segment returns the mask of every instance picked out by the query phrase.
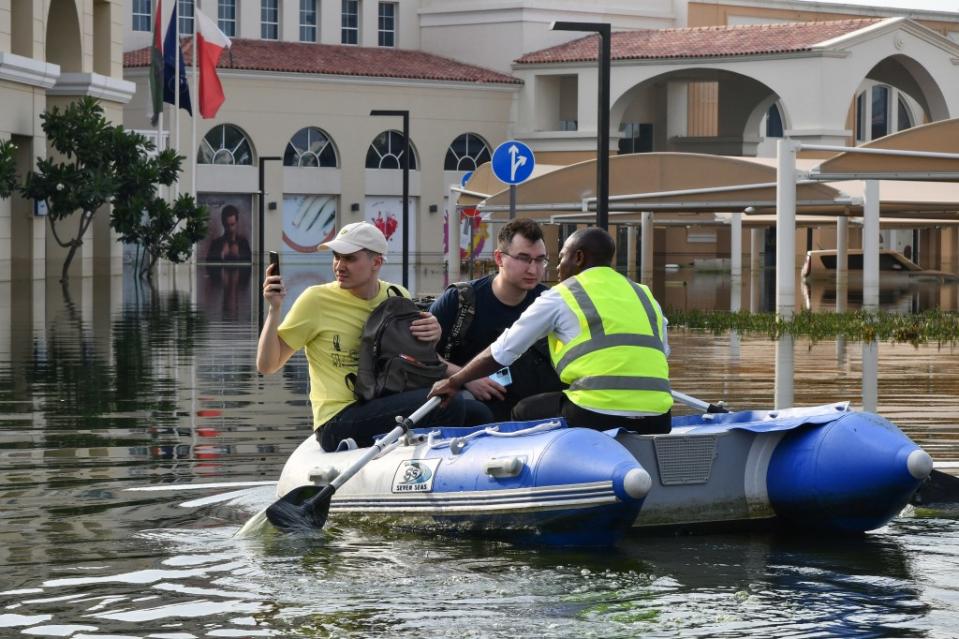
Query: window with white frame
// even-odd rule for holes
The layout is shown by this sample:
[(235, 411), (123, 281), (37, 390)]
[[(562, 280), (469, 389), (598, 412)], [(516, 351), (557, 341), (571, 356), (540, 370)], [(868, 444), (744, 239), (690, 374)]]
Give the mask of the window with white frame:
[(359, 40), (359, 0), (342, 0), (341, 9), (341, 44), (358, 44)]
[(132, 11), (132, 25), (133, 31), (142, 31), (149, 32), (151, 29), (152, 0), (133, 0)]
[(224, 34), (230, 37), (235, 37), (237, 33), (237, 13), (236, 0), (218, 0), (218, 26)]
[(483, 138), (474, 133), (464, 133), (455, 138), (448, 148), (444, 163), (444, 171), (472, 171), (482, 164), (491, 161), (489, 146)]
[(332, 142), (328, 135), (320, 129), (315, 127), (307, 127), (300, 130), (292, 136), (286, 148), (283, 161), (284, 166), (305, 167), (322, 167), (337, 168), (337, 158), (336, 151)]
[(299, 40), (303, 42), (317, 42), (317, 0), (300, 0), (300, 8), (299, 12), (300, 16)]
[(910, 128), (923, 121), (923, 110), (920, 104), (907, 93), (890, 85), (882, 84), (873, 84), (860, 91), (855, 97), (854, 126), (856, 143), (864, 142)]
[[(403, 135), (400, 131), (391, 130), (380, 133), (373, 141), (368, 150), (365, 165), (367, 169), (402, 169), (403, 157)], [(417, 170), (416, 152), (411, 141), (409, 147), (410, 152), (409, 161), (409, 170)]]
[(279, 0), (261, 0), (261, 39), (276, 40), (279, 38), (279, 8), (278, 4)]
[(397, 4), (393, 2), (380, 2), (378, 10), (378, 46), (383, 47), (392, 47), (396, 46), (396, 16)]
[(177, 4), (178, 24), (179, 34), (182, 36), (192, 36), (194, 27), (193, 25), (194, 15), (194, 0), (178, 0)]
[(198, 150), (197, 163), (202, 164), (253, 166), (252, 146), (244, 132), (236, 126), (228, 124), (217, 125), (205, 135)]
[(890, 92), (888, 87), (881, 85), (872, 86), (871, 101), (871, 139), (876, 139), (884, 136), (890, 133), (890, 116), (889, 112), (890, 100)]

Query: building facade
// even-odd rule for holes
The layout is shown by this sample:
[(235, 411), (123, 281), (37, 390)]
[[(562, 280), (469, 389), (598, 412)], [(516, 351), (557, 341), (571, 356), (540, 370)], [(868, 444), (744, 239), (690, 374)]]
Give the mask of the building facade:
[[(17, 171), (22, 176), (48, 153), (39, 115), (48, 109), (86, 95), (100, 98), (109, 119), (118, 122), (123, 119), (123, 108), (133, 94), (133, 85), (123, 79), (123, 41), (127, 4), (119, 0), (0, 0), (0, 140), (12, 140), (17, 148)], [(14, 279), (39, 279), (57, 273), (66, 251), (52, 238), (45, 221), (32, 203), (15, 196), (0, 200), (0, 281)], [(75, 273), (84, 275), (120, 268), (120, 251), (109, 229), (107, 215), (98, 215), (75, 262)]]
[[(610, 152), (683, 151), (770, 157), (780, 136), (836, 144), (858, 143), (917, 124), (956, 116), (959, 96), (950, 78), (958, 55), (959, 14), (894, 10), (793, 0), (706, 2), (679, 0), (616, 1), (518, 0), (495, 2), (456, 0), (168, 0), (162, 4), (166, 18), (175, 2), (187, 60), (196, 9), (211, 17), (235, 42), (218, 67), (227, 100), (214, 119), (197, 119), (166, 105), (162, 138), (187, 158), (179, 189), (196, 193), (211, 206), (213, 233), (219, 232), (226, 205), (243, 206), (245, 227), (254, 245), (283, 249), (294, 262), (323, 260), (315, 247), (338, 225), (369, 218), (397, 237), (401, 236), (401, 118), (370, 116), (372, 110), (410, 111), (410, 247), (417, 264), (441, 266), (445, 250), (444, 215), (450, 184), (457, 184), (501, 142), (513, 137), (529, 142), (541, 163), (567, 163), (595, 156), (597, 64), (578, 33), (551, 31), (553, 20), (610, 22), (614, 32)], [(149, 118), (148, 48), (157, 0), (0, 0), (0, 137), (17, 141), (24, 171), (47, 152), (37, 117), (49, 106), (81, 94), (100, 96), (110, 117), (148, 135), (158, 135)], [(63, 254), (30, 204), (14, 198), (0, 205), (0, 281), (23, 271), (36, 278), (55, 272)], [(101, 216), (77, 263), (80, 274), (118, 268), (122, 253)], [(693, 233), (696, 252), (719, 254), (729, 246), (722, 233)], [(692, 249), (672, 232), (667, 250), (683, 254)], [(707, 51), (702, 44), (730, 39), (731, 50)], [(258, 216), (261, 199), (265, 213), (261, 235)], [(29, 263), (27, 272), (11, 265)]]

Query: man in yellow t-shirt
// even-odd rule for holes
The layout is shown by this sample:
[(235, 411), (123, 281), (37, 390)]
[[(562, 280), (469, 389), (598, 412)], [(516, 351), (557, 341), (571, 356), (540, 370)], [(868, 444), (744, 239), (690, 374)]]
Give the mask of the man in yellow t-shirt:
[[(263, 286), (263, 295), (268, 304), (268, 313), (258, 342), (257, 365), (259, 373), (270, 374), (278, 371), (298, 349), (304, 348), (309, 365), (310, 391), (314, 428), (321, 446), (328, 451), (335, 450), (341, 440), (353, 438), (360, 447), (372, 445), (374, 437), (393, 429), (396, 415), (407, 416), (424, 403), (429, 389), (424, 388), (386, 396), (359, 403), (345, 381), (348, 374), (357, 372), (362, 329), (372, 310), (386, 299), (391, 284), (378, 279), (388, 244), (381, 231), (367, 221), (345, 225), (333, 240), (320, 246), (333, 251), (333, 269), (336, 281), (308, 288), (296, 300), (286, 317), (280, 322), (280, 309), (286, 293), (281, 277), (268, 268)], [(421, 425), (463, 425), (465, 416), (465, 400), (459, 398), (442, 409), (436, 410), (422, 421)], [(411, 324), (411, 332), (417, 339), (436, 343), (441, 333), (439, 322), (426, 312)], [(408, 297), (407, 290), (397, 287)]]

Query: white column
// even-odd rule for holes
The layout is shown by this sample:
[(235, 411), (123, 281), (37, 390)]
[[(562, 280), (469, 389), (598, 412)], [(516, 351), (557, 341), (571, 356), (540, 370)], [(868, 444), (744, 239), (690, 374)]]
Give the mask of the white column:
[(636, 280), (636, 267), (637, 239), (638, 229), (633, 223), (627, 226), (627, 276), (629, 279)]
[(642, 245), (641, 280), (643, 283), (648, 285), (652, 283), (652, 276), (654, 260), (653, 221), (653, 216), (652, 212), (642, 212), (641, 219), (641, 241)]
[(763, 249), (764, 228), (754, 227), (750, 229), (750, 271), (755, 272), (762, 269), (762, 261), (761, 257)]
[(789, 408), (794, 404), (794, 339), (792, 334), (784, 333), (777, 342), (775, 359), (774, 408), (779, 409)]
[(878, 342), (874, 340), (869, 342), (863, 342), (862, 347), (862, 406), (864, 411), (872, 412), (876, 412), (878, 401)]
[(848, 234), (849, 220), (847, 216), (842, 216), (837, 219), (836, 236), (837, 240), (836, 279), (836, 312), (845, 312), (847, 308), (848, 278)]
[(863, 309), (873, 311), (878, 310), (879, 294), (879, 217), (880, 213), (879, 198), (879, 182), (875, 180), (865, 180), (862, 236), (863, 256)]
[(795, 247), (796, 187), (796, 159), (798, 144), (786, 137), (777, 141), (777, 196), (776, 255), (776, 311), (781, 317), (788, 318), (793, 317), (795, 305)]
[(448, 212), (447, 239), (448, 250), (447, 255), (447, 285), (460, 280), (460, 259), (459, 248), (460, 226), (460, 214), (457, 206), (459, 193), (454, 189), (455, 185), (451, 185), (448, 198), (447, 207)]
[(734, 279), (741, 279), (742, 275), (742, 213), (737, 212), (732, 214), (731, 218), (730, 229), (731, 274)]

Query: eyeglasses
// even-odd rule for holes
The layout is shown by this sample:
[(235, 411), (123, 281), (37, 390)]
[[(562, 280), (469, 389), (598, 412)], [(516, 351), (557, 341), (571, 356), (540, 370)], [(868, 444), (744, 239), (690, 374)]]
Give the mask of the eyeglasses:
[(549, 261), (547, 256), (532, 257), (532, 256), (525, 254), (513, 255), (503, 251), (502, 254), (524, 263), (528, 266), (531, 264), (535, 264), (538, 268), (547, 268)]

